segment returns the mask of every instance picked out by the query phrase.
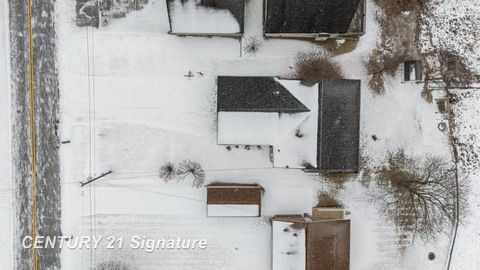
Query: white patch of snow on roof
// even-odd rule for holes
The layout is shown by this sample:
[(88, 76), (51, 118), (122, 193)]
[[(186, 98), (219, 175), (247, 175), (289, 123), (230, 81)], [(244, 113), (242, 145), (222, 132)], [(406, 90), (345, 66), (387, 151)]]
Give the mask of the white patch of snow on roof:
[(231, 12), (225, 9), (216, 9), (203, 7), (199, 5), (200, 1), (196, 0), (190, 0), (183, 2), (178, 0), (173, 2), (170, 11), (171, 27), (173, 33), (215, 34), (234, 33), (239, 33), (241, 28), (235, 17), (233, 16)]
[(300, 101), (308, 108), (310, 109), (310, 113), (299, 125), (289, 132), (284, 135), (274, 146), (273, 150), (274, 158), (274, 167), (303, 168), (308, 164), (314, 167), (317, 167), (317, 149), (318, 139), (317, 135), (318, 125), (318, 84), (311, 86), (306, 86), (295, 80), (277, 80), (286, 88)]
[(273, 221), (272, 230), (273, 234), (272, 238), (272, 270), (302, 270), (306, 269), (306, 236), (304, 228), (298, 229), (291, 227), (295, 223), (289, 222), (277, 221)]
[(275, 145), (283, 136), (293, 130), (307, 117), (309, 113), (300, 113), (288, 114), (284, 113), (250, 112), (222, 112), (224, 111), (218, 113), (218, 144), (224, 144)]

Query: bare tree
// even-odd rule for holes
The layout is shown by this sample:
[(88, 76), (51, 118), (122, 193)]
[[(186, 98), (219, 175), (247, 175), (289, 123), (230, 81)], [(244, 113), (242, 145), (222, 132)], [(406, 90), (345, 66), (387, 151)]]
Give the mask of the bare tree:
[(468, 67), (464, 58), (452, 52), (444, 50), (440, 50), (438, 54), (440, 63), (439, 67), (441, 76), (443, 81), (448, 88), (455, 87), (465, 87), (469, 86), (478, 79), (478, 77), (471, 68)]
[(253, 55), (259, 51), (262, 47), (263, 45), (262, 40), (255, 36), (250, 36), (246, 38), (246, 42), (247, 42), (244, 48), (245, 53)]
[(205, 180), (205, 175), (204, 171), (199, 163), (189, 160), (185, 160), (179, 165), (179, 169), (177, 171), (177, 175), (179, 178), (179, 180), (183, 180), (185, 178), (189, 176), (193, 176), (193, 186), (198, 188), (202, 186)]
[(397, 226), (402, 231), (411, 233), (413, 237), (418, 236), (425, 240), (435, 240), (439, 234), (452, 226), (458, 213), (457, 200), (463, 205), (463, 186), (457, 189), (454, 170), (448, 162), (439, 157), (429, 156), (423, 159), (407, 157), (402, 149), (394, 153), (389, 153), (387, 157), (387, 164), (378, 172), (380, 190), (371, 196), (381, 205), (381, 209)]
[(407, 55), (400, 52), (391, 53), (391, 54), (385, 52), (378, 49), (374, 49), (373, 51), (363, 63), (367, 69), (367, 73), (370, 77), (368, 83), (369, 87), (374, 93), (379, 94), (383, 94), (395, 76), (398, 69), (401, 63), (408, 59)]
[(176, 170), (174, 164), (170, 162), (169, 162), (164, 165), (160, 167), (159, 173), (159, 177), (165, 181), (166, 182), (167, 182), (173, 179), (173, 176), (174, 178), (176, 174)]

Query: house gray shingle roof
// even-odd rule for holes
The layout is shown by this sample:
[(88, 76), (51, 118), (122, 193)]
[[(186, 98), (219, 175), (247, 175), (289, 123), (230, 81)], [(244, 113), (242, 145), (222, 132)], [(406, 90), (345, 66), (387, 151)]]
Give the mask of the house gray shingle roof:
[(333, 171), (358, 172), (359, 135), (360, 121), (360, 80), (322, 80), (319, 84), (319, 110), (317, 159), (318, 169), (322, 171)]
[[(317, 164), (317, 169), (321, 171), (340, 172), (358, 172), (360, 113), (360, 80), (317, 80), (319, 93), (318, 98), (318, 103)], [(292, 113), (309, 111), (309, 109), (298, 100), (286, 89), (272, 77), (218, 77), (217, 111), (254, 112), (288, 112)]]
[(360, 0), (269, 0), (265, 0), (266, 6), (265, 33), (306, 34), (329, 33), (346, 33), (351, 23), (357, 9)]
[(218, 77), (218, 83), (217, 110), (222, 111), (264, 112), (292, 113), (303, 112), (307, 112), (310, 110), (304, 105), (279, 83), (273, 77)]

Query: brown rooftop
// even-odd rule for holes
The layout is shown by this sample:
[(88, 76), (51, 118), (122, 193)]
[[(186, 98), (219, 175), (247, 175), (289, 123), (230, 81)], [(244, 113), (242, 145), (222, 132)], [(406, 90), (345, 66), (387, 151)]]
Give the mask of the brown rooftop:
[(348, 270), (350, 262), (350, 220), (311, 220), (300, 215), (285, 215), (281, 216), (274, 216), (273, 221), (288, 222), (294, 223), (290, 227), (301, 228), (305, 228), (305, 270)]
[(333, 221), (311, 222), (306, 228), (306, 246), (307, 255), (306, 262), (306, 270), (349, 270), (350, 238), (350, 220), (331, 220)]
[(256, 204), (260, 205), (261, 201), (261, 195), (262, 191), (260, 186), (255, 185), (253, 186), (207, 186), (207, 204)]

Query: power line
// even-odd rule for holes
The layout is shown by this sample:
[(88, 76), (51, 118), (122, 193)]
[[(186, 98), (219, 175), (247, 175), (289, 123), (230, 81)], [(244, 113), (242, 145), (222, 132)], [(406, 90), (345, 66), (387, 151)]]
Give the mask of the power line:
[(111, 171), (111, 170), (107, 172), (102, 174), (87, 181), (83, 183), (81, 183), (81, 187), (82, 187), (95, 181), (108, 175), (112, 173), (113, 171)]
[[(129, 186), (120, 185), (105, 183), (101, 183), (100, 186), (109, 186), (114, 189), (120, 190), (121, 189), (126, 189), (133, 190), (141, 192), (157, 194), (168, 197), (176, 198), (191, 201), (198, 202), (203, 204), (207, 204), (207, 200), (204, 200), (185, 196), (177, 195), (169, 193), (162, 192), (149, 189), (143, 189), (135, 187)], [(238, 206), (232, 205), (224, 205), (223, 207), (231, 209), (235, 209), (237, 210), (244, 211), (246, 210)]]
[[(92, 93), (93, 121), (93, 145), (92, 149), (93, 153), (93, 172), (95, 172), (96, 156), (96, 151), (95, 153), (96, 147), (96, 98), (95, 83), (96, 79), (95, 74), (95, 44), (94, 39), (95, 41), (94, 32), (91, 28), (92, 40)], [(96, 214), (96, 194), (95, 183), (93, 183), (93, 213)], [(94, 215), (93, 220), (94, 227), (93, 229), (95, 237), (96, 235), (97, 224), (96, 219), (96, 215)], [(94, 250), (94, 264), (96, 264), (96, 250)], [(97, 1), (97, 10), (99, 10), (99, 1)], [(100, 23), (100, 13), (99, 15), (99, 25)], [(102, 175), (105, 176), (106, 174)]]
[(114, 184), (106, 183), (97, 184), (100, 186), (109, 186), (115, 188), (121, 188), (133, 190), (150, 193), (160, 194), (160, 195), (172, 197), (182, 199), (199, 202), (206, 203), (206, 200), (203, 200), (190, 197), (172, 194), (158, 191), (156, 191), (149, 189), (145, 189), (129, 186)]

